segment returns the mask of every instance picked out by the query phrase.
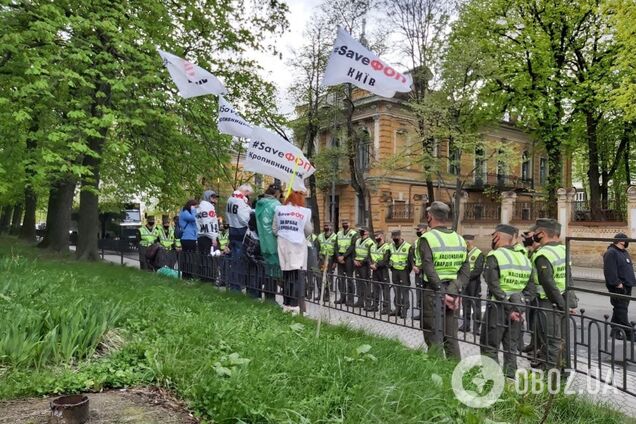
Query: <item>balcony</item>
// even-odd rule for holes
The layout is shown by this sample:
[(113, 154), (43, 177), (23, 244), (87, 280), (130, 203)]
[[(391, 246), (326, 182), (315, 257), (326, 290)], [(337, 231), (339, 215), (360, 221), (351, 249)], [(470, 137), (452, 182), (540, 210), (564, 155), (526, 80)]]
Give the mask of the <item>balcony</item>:
[(394, 204), (388, 205), (386, 220), (393, 222), (413, 222), (414, 216), (414, 208), (412, 204), (400, 203), (396, 203)]
[(469, 189), (478, 190), (482, 190), (486, 187), (495, 187), (500, 190), (516, 190), (527, 191), (533, 188), (533, 179), (526, 179), (517, 176), (498, 174), (483, 174), (475, 177), (475, 179), (466, 183), (465, 187)]

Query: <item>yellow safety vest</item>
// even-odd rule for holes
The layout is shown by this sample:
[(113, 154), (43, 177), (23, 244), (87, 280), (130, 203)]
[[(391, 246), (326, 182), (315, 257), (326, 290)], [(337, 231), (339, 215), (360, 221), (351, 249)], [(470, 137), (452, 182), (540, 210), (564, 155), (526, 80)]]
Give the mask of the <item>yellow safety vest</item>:
[(371, 248), (371, 258), (374, 263), (376, 263), (383, 259), (387, 251), (391, 251), (392, 250), (392, 246), (393, 244), (385, 242), (381, 246), (377, 246), (377, 244), (374, 244)]
[(479, 248), (475, 247), (468, 253), (468, 254), (470, 266), (470, 270), (473, 271), (476, 265), (476, 262), (479, 256), (482, 252)]
[(219, 234), (218, 240), (219, 248), (222, 252), (229, 244), (229, 233), (228, 231), (224, 231)]
[(414, 245), (414, 259), (415, 265), (419, 268), (423, 267), (422, 266), (422, 260), (420, 250), (421, 239), (423, 235), (419, 237), (418, 237)]
[(318, 236), (318, 240), (320, 244), (320, 254), (324, 256), (330, 257), (334, 255), (335, 251), (336, 237), (337, 237), (335, 233), (333, 233), (327, 238), (324, 232)]
[(347, 249), (351, 246), (352, 240), (357, 234), (356, 230), (349, 229), (346, 234), (341, 230), (338, 232), (337, 237), (338, 253), (343, 254), (347, 251)]
[(543, 288), (539, 282), (537, 269), (536, 260), (540, 257), (544, 257), (551, 263), (553, 270), (553, 278), (557, 287), (561, 293), (564, 293), (566, 288), (566, 253), (565, 246), (561, 244), (555, 246), (545, 245), (538, 249), (532, 256), (532, 260), (535, 270), (535, 274), (534, 278), (539, 298), (546, 299), (546, 298)]
[(391, 244), (391, 252), (390, 263), (392, 268), (396, 270), (401, 271), (405, 269), (408, 263), (408, 256), (411, 245), (404, 241), (400, 247), (395, 247), (394, 243)]
[(499, 270), (499, 278), (500, 288), (508, 295), (521, 292), (527, 285), (532, 274), (532, 264), (525, 254), (521, 252), (504, 248), (499, 248), (489, 252), (488, 257), (493, 256), (496, 258)]
[(359, 261), (363, 261), (369, 257), (371, 248), (376, 244), (371, 238), (367, 237), (365, 240), (359, 239), (356, 241), (355, 250), (355, 260)]
[(457, 279), (459, 271), (467, 258), (467, 248), (465, 240), (458, 234), (454, 231), (447, 233), (433, 228), (421, 236), (426, 239), (432, 252), (432, 256), (435, 269), (441, 281), (449, 281)]
[(160, 236), (158, 228), (156, 226), (149, 230), (145, 225), (139, 228), (141, 239), (139, 243), (141, 247), (147, 247), (153, 244), (157, 238), (161, 237)]
[(175, 243), (175, 232), (173, 227), (172, 226), (168, 228), (168, 233), (166, 234), (165, 230), (163, 227), (159, 228), (159, 235), (160, 243), (163, 247), (167, 249), (172, 248)]

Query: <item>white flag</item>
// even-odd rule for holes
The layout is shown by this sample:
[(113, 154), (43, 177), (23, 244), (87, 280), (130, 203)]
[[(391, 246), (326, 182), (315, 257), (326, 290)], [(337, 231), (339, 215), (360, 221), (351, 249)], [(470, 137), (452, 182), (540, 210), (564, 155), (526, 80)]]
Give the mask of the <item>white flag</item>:
[(243, 119), (236, 111), (232, 105), (221, 96), (220, 95), (219, 102), (218, 129), (220, 133), (246, 138), (250, 138), (252, 131), (252, 125)]
[(384, 62), (376, 55), (354, 39), (343, 28), (339, 28), (333, 51), (329, 58), (322, 83), (323, 87), (345, 83), (351, 83), (360, 88), (380, 96), (390, 98), (394, 96), (396, 92), (411, 92), (412, 76), (399, 73), (392, 67)]
[(307, 191), (303, 181), (315, 172), (313, 165), (309, 162), (300, 149), (278, 135), (260, 127), (254, 127), (251, 135), (251, 139), (244, 162), (244, 170), (267, 175), (277, 178), (288, 184), (292, 183), (293, 190), (298, 191)]
[(167, 52), (157, 49), (162, 59), (172, 78), (179, 90), (180, 95), (184, 98), (189, 98), (198, 96), (211, 94), (218, 95), (228, 93), (223, 84), (212, 74), (206, 70), (186, 60)]

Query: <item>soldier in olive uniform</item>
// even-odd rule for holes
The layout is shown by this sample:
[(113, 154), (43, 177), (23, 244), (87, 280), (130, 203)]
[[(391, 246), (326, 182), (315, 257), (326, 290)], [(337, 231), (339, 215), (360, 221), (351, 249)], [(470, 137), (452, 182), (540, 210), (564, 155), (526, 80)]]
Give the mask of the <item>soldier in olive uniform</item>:
[[(324, 270), (325, 262), (326, 260), (327, 274), (327, 280), (325, 288), (324, 299), (329, 299), (329, 291), (332, 284), (332, 279), (333, 277), (331, 273), (334, 265), (334, 254), (336, 250), (336, 241), (337, 237), (331, 228), (333, 228), (331, 223), (325, 223), (323, 226), (323, 232), (318, 235), (317, 244), (319, 255), (319, 259), (321, 270)], [(320, 278), (318, 282), (318, 291), (315, 300), (319, 300), (322, 288), (322, 278)]]
[(471, 319), (474, 314), (474, 323), (473, 328), (475, 334), (479, 334), (480, 330), (481, 314), (481, 301), (477, 299), (481, 298), (481, 277), (484, 266), (484, 256), (481, 250), (474, 245), (474, 235), (463, 235), (467, 245), (468, 253), (468, 257), (470, 265), (470, 276), (468, 284), (464, 291), (465, 295), (476, 298), (476, 299), (463, 298), (463, 323), (459, 330), (465, 332), (470, 331), (470, 327)]
[(355, 249), (354, 264), (356, 276), (356, 288), (358, 299), (354, 306), (355, 307), (364, 307), (368, 306), (368, 300), (370, 297), (371, 291), (370, 276), (371, 254), (371, 250), (375, 243), (369, 236), (368, 228), (363, 227), (358, 230), (359, 236), (355, 244)]
[(350, 228), (349, 222), (345, 220), (342, 225), (342, 230), (337, 233), (336, 242), (336, 251), (334, 255), (334, 261), (337, 265), (338, 273), (338, 289), (340, 293), (339, 299), (335, 301), (335, 304), (341, 304), (345, 303), (348, 306), (353, 306), (355, 293), (355, 285), (353, 280), (354, 266), (355, 243), (358, 237), (357, 232)]
[(498, 351), (502, 344), (504, 352), (504, 372), (507, 377), (514, 378), (517, 369), (516, 352), (518, 345), (518, 340), (521, 334), (523, 306), (525, 302), (530, 300), (535, 296), (534, 284), (532, 277), (532, 264), (525, 254), (515, 249), (513, 240), (516, 229), (509, 225), (499, 224), (492, 235), (492, 250), (487, 255), (484, 273), (484, 278), (487, 284), (490, 298), (498, 302), (487, 302), (486, 315), (480, 341), (482, 354), (487, 356), (498, 362)]
[(426, 231), (428, 226), (426, 223), (421, 223), (415, 228), (416, 232), (416, 239), (413, 246), (414, 258), (414, 262), (413, 271), (415, 276), (416, 296), (416, 305), (414, 308), (413, 320), (421, 320), (422, 300), (423, 274), (421, 269), (422, 263), (420, 252), (420, 248), (421, 238)]
[(139, 254), (140, 270), (153, 270), (146, 258), (146, 250), (159, 239), (160, 235), (159, 230), (155, 225), (155, 216), (147, 216), (146, 218), (147, 224), (139, 228), (137, 235), (137, 237), (139, 248)]
[[(457, 317), (460, 301), (458, 296), (467, 284), (470, 276), (470, 266), (467, 247), (465, 240), (453, 230), (448, 228), (451, 220), (451, 212), (449, 206), (436, 200), (427, 209), (427, 221), (429, 229), (424, 235), (420, 247), (424, 282), (423, 303), (423, 317), (422, 324), (425, 340), (429, 348), (441, 342), (447, 355), (460, 359), (461, 355), (457, 338)], [(437, 308), (444, 310), (443, 329), (441, 324), (435, 322), (437, 314), (434, 313)], [(435, 328), (442, 330), (443, 334), (439, 334)]]
[(401, 231), (398, 230), (391, 233), (393, 241), (390, 262), (392, 273), (392, 284), (395, 289), (395, 296), (394, 301), (395, 309), (388, 314), (391, 316), (398, 316), (404, 319), (406, 318), (410, 304), (409, 295), (411, 283), (410, 274), (413, 267), (414, 259), (412, 246), (402, 238)]
[(382, 293), (382, 308), (380, 313), (387, 315), (391, 312), (390, 305), (390, 297), (391, 289), (389, 271), (390, 259), (392, 251), (392, 244), (385, 241), (383, 231), (375, 231), (375, 246), (371, 252), (371, 260), (372, 258), (371, 268), (373, 272), (373, 281), (377, 283), (373, 285), (370, 304), (366, 310), (372, 312), (377, 311), (380, 295)]

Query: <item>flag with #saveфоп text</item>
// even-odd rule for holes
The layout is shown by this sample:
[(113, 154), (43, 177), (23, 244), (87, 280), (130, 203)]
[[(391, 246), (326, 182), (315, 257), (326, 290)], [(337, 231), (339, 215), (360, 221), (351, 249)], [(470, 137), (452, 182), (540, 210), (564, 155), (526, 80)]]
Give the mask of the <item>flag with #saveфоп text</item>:
[(292, 189), (296, 191), (307, 191), (303, 181), (315, 172), (315, 168), (304, 155), (300, 149), (278, 135), (261, 127), (254, 127), (250, 139), (250, 143), (243, 163), (244, 170), (267, 175), (277, 178), (288, 184), (292, 183)]
[(210, 72), (184, 59), (167, 52), (157, 49), (162, 59), (172, 78), (179, 90), (180, 95), (184, 98), (189, 98), (208, 94), (219, 95), (227, 93), (227, 91), (223, 84)]
[(342, 28), (338, 28), (337, 36), (332, 53), (330, 55), (322, 83), (323, 87), (345, 83), (350, 83), (362, 89), (383, 97), (391, 98), (398, 92), (411, 92), (412, 76), (402, 74), (386, 63), (356, 40)]
[(218, 130), (222, 133), (244, 138), (250, 138), (253, 127), (238, 114), (232, 105), (221, 96), (220, 95), (219, 100)]

